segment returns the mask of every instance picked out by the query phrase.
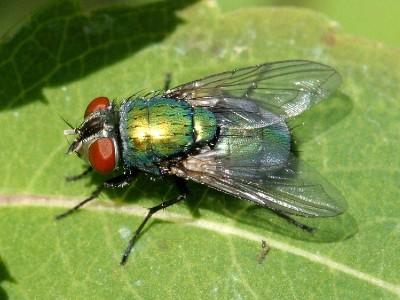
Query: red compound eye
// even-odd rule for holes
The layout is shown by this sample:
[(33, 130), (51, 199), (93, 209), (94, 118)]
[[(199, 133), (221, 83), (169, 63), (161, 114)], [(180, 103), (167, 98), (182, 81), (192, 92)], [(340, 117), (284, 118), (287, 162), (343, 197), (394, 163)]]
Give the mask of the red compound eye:
[(90, 114), (96, 111), (104, 109), (108, 107), (110, 103), (109, 99), (106, 97), (97, 97), (90, 102), (87, 107), (84, 116), (85, 118)]
[(116, 164), (115, 157), (115, 150), (113, 140), (110, 138), (100, 138), (91, 144), (89, 148), (89, 160), (92, 167), (98, 172), (102, 174), (107, 174), (111, 172), (115, 169)]

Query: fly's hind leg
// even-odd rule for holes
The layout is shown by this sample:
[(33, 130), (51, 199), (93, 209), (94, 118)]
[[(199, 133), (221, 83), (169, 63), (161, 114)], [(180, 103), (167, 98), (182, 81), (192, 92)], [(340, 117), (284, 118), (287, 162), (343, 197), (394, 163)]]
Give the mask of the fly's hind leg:
[(315, 228), (311, 227), (296, 220), (290, 216), (278, 210), (272, 210), (274, 213), (283, 218), (288, 222), (296, 226), (305, 231), (310, 233), (314, 233), (315, 232)]
[(106, 181), (101, 184), (94, 190), (90, 196), (79, 203), (70, 209), (61, 214), (57, 215), (54, 219), (59, 220), (75, 212), (81, 207), (87, 203), (97, 198), (104, 188), (120, 188), (124, 187), (130, 183), (136, 177), (137, 173), (131, 172), (127, 172), (123, 174)]
[(147, 215), (139, 226), (130, 240), (124, 252), (121, 260), (120, 265), (124, 265), (126, 262), (136, 242), (146, 223), (148, 222), (152, 215), (159, 211), (159, 210), (164, 209), (186, 199), (188, 191), (185, 180), (180, 178), (176, 178), (176, 183), (178, 190), (179, 188), (180, 194), (176, 197), (172, 199), (167, 200), (153, 207), (149, 208)]

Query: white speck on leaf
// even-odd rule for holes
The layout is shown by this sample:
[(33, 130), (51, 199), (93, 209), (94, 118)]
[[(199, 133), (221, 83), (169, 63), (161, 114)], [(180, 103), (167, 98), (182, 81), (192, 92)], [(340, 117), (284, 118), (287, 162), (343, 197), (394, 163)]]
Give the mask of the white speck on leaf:
[(236, 55), (240, 55), (240, 54), (248, 49), (248, 47), (244, 46), (235, 46), (233, 47), (233, 51)]
[(185, 55), (186, 53), (186, 49), (183, 47), (176, 47), (174, 48), (175, 52), (179, 55)]
[(121, 227), (118, 231), (122, 239), (126, 240), (129, 239), (129, 238), (132, 234), (131, 230), (126, 227)]
[(227, 50), (225, 49), (221, 49), (218, 54), (219, 59), (220, 58), (224, 58), (226, 53), (227, 53)]
[(319, 46), (317, 46), (311, 49), (311, 54), (316, 58), (320, 58), (322, 56), (323, 52), (323, 48)]
[(379, 122), (372, 118), (366, 115), (366, 120), (372, 124), (373, 124), (378, 127), (381, 128), (381, 126)]
[(240, 281), (239, 280), (239, 279), (236, 275), (232, 274), (231, 276), (233, 281), (236, 282)]
[(143, 280), (137, 280), (132, 284), (135, 286), (141, 286), (143, 284)]
[(207, 6), (211, 8), (215, 8), (218, 7), (218, 4), (216, 0), (208, 0), (205, 2)]
[(329, 27), (332, 27), (330, 28), (335, 29), (340, 28), (340, 24), (337, 22), (332, 20), (332, 21), (329, 22)]

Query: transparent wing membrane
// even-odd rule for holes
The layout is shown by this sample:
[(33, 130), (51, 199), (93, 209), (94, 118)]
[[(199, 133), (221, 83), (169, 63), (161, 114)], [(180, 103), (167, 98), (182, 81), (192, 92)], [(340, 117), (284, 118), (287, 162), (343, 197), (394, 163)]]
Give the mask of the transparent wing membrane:
[(225, 98), (242, 99), (250, 99), (268, 111), (284, 119), (298, 115), (320, 101), (325, 98), (337, 88), (341, 81), (340, 75), (331, 67), (315, 62), (298, 60), (269, 63), (253, 66), (213, 75), (181, 85), (165, 92), (164, 96), (167, 97), (186, 100), (196, 106), (215, 106), (217, 103)]
[(284, 212), (303, 216), (316, 217), (326, 217), (338, 215), (345, 210), (346, 204), (340, 192), (319, 175), (317, 171), (314, 170), (303, 162), (298, 161), (295, 157), (291, 156), (286, 165), (274, 171), (265, 171), (263, 167), (255, 165), (241, 166), (237, 169), (235, 166), (227, 167), (223, 165), (219, 165), (210, 159), (204, 160), (195, 157), (191, 157), (181, 165), (177, 167), (185, 177), (197, 182), (202, 183), (221, 191), (243, 199), (249, 200), (259, 205)]

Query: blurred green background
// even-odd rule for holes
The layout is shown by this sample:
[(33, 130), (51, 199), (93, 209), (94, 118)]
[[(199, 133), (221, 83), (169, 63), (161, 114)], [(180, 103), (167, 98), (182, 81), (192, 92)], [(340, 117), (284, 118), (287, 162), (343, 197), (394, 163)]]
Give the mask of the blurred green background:
[[(223, 10), (232, 10), (239, 7), (259, 5), (262, 6), (282, 6), (287, 5), (307, 8), (321, 12), (337, 22), (345, 32), (359, 36), (379, 41), (391, 46), (400, 48), (400, 27), (397, 19), (400, 14), (400, 1), (398, 0), (302, 0), (233, 0), (228, 3), (221, 4)], [(8, 0), (0, 0), (0, 35), (6, 33), (9, 29), (18, 25), (38, 7), (49, 1), (47, 0), (16, 0), (12, 1)], [(140, 4), (144, 2), (156, 2), (161, 0), (122, 0), (117, 1), (105, 0), (82, 0), (83, 4), (88, 8), (90, 7), (119, 2), (134, 4)]]

